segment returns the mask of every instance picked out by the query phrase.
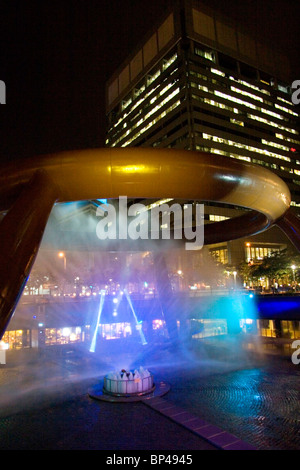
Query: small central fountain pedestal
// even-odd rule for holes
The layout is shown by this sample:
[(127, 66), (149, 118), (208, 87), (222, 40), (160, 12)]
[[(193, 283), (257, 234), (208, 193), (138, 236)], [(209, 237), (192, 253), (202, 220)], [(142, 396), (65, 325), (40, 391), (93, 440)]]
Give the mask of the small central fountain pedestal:
[(133, 371), (128, 371), (124, 369), (119, 372), (111, 372), (104, 377), (103, 386), (97, 386), (89, 392), (91, 398), (112, 402), (128, 402), (139, 401), (158, 396), (162, 396), (168, 392), (171, 386), (164, 382), (154, 383), (154, 379), (152, 373), (140, 367), (140, 368)]

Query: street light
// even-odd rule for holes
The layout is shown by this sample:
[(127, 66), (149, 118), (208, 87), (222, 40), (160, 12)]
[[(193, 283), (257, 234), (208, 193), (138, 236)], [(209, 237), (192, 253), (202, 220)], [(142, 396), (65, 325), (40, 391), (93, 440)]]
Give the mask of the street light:
[(64, 252), (59, 252), (58, 255), (58, 257), (63, 258), (64, 262), (64, 269), (66, 272), (66, 257)]
[(291, 265), (291, 268), (293, 272), (293, 281), (295, 284), (295, 271), (296, 267), (293, 263), (293, 265)]
[(177, 271), (178, 287), (178, 288), (180, 292), (183, 288), (183, 273), (181, 269), (178, 269)]

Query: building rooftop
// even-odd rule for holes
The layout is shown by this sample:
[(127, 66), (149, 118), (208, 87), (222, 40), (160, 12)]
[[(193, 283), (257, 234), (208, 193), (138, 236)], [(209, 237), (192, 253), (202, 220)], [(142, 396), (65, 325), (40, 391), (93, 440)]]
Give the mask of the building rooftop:
[(166, 13), (165, 18), (160, 18), (152, 30), (148, 31), (137, 46), (109, 79), (107, 83), (107, 110), (110, 111), (114, 106), (115, 102), (125, 96), (127, 91), (131, 87), (167, 53), (178, 41), (186, 38), (197, 41), (208, 47), (235, 59), (245, 64), (261, 70), (290, 85), (295, 78), (288, 57), (278, 45), (274, 49), (273, 44), (256, 31), (255, 35), (244, 22), (239, 24), (231, 18), (209, 7), (198, 0), (186, 0), (182, 2), (174, 2), (174, 8)]

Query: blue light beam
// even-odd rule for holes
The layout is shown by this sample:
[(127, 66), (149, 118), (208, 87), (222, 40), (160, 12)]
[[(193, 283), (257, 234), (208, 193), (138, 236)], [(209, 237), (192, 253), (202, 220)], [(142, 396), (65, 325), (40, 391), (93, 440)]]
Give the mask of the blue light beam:
[(134, 309), (129, 295), (127, 291), (128, 290), (124, 290), (125, 295), (132, 311), (136, 323), (136, 327), (139, 332), (141, 338), (142, 344), (142, 345), (146, 345), (147, 343), (144, 334), (142, 330), (142, 322), (139, 322), (138, 320)]
[(98, 311), (97, 320), (94, 332), (93, 337), (90, 348), (90, 352), (95, 352), (97, 337), (98, 331), (101, 315), (103, 308), (105, 296), (105, 292), (103, 289), (101, 292), (100, 302)]

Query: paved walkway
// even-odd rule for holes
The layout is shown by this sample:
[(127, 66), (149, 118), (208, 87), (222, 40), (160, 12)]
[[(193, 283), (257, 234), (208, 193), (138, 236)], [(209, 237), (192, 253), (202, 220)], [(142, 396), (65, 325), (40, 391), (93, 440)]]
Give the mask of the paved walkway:
[(220, 428), (205, 421), (204, 420), (180, 407), (173, 404), (167, 400), (158, 397), (143, 401), (146, 404), (163, 415), (168, 417), (174, 422), (179, 424), (207, 441), (217, 448), (224, 450), (255, 450), (255, 448), (246, 442), (242, 441), (239, 437), (227, 432)]
[(0, 420), (0, 450), (103, 450), (110, 451), (139, 450), (176, 450), (180, 451), (193, 450), (215, 450), (216, 447), (198, 436), (192, 433), (141, 403), (119, 404), (94, 401), (87, 394), (61, 403), (50, 403), (45, 407), (8, 416)]
[[(189, 355), (179, 356), (166, 352), (162, 355), (160, 351), (147, 358), (150, 369), (158, 380), (166, 380), (171, 386), (169, 393), (165, 396), (134, 403), (110, 403), (92, 399), (87, 392), (91, 386), (95, 386), (111, 368), (109, 359), (93, 363), (79, 353), (59, 356), (53, 355), (18, 361), (12, 360), (5, 366), (0, 366), (0, 450), (7, 450), (166, 450), (179, 451), (233, 449), (300, 449), (300, 393), (299, 388), (300, 366), (293, 366), (289, 360), (276, 356), (255, 360), (239, 357), (238, 361), (221, 361), (208, 358), (199, 360)], [(142, 357), (137, 354), (137, 360), (142, 365)]]

